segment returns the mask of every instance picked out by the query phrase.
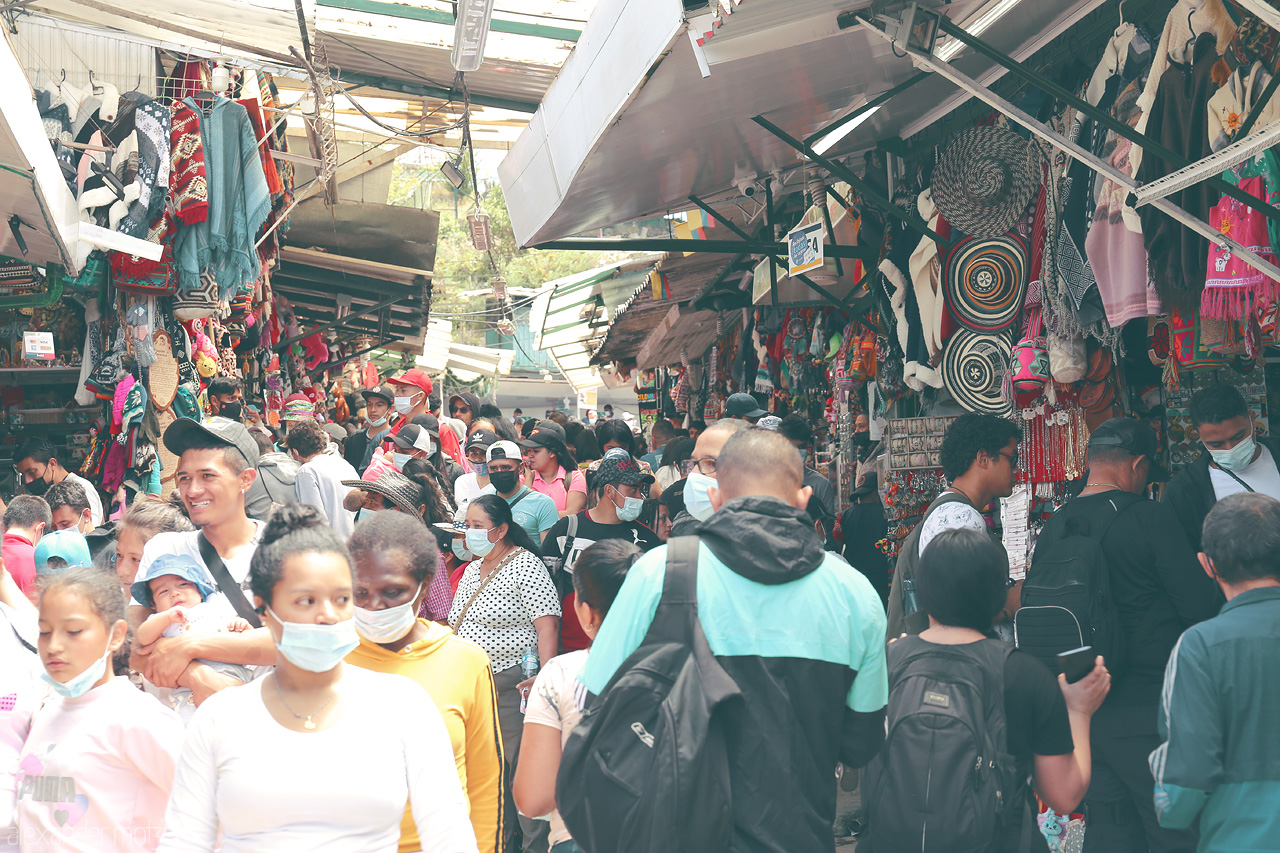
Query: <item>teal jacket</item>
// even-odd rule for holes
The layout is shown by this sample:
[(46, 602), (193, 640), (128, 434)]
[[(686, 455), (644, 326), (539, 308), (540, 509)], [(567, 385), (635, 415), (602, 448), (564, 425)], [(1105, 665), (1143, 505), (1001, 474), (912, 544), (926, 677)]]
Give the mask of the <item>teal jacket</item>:
[(1186, 829), (1199, 815), (1200, 853), (1257, 853), (1280, 850), (1280, 684), (1280, 587), (1265, 587), (1244, 592), (1226, 603), (1217, 617), (1187, 629), (1174, 649), (1166, 669), (1158, 726), (1164, 742), (1149, 758), (1155, 782), (1155, 808), (1161, 826)]

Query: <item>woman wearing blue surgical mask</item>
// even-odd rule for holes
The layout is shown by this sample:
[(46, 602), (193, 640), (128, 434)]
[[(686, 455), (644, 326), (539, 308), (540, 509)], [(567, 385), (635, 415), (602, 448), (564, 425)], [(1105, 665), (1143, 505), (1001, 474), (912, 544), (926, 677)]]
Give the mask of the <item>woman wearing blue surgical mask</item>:
[(19, 848), (44, 851), (130, 851), (152, 849), (165, 824), (165, 809), (185, 731), (176, 713), (112, 672), (111, 659), (126, 643), (125, 599), (114, 575), (90, 568), (76, 568), (45, 577), (39, 607), (37, 649), (44, 668), (43, 678), (52, 692), (34, 714), (18, 763), (16, 813)]
[[(523, 724), (522, 695), (534, 681), (522, 674), (522, 658), (527, 650), (536, 649), (539, 667), (557, 654), (561, 603), (547, 571), (526, 531), (515, 522), (506, 500), (493, 494), (479, 497), (466, 510), (465, 548), (476, 557), (463, 571), (448, 619), (456, 635), (476, 643), (488, 654), (494, 675), (503, 748), (509, 780), (517, 759)], [(514, 837), (516, 809), (507, 809), (508, 823), (503, 834), (508, 841)], [(521, 818), (527, 836), (537, 827)]]
[[(394, 850), (398, 844), (407, 801), (424, 850), (477, 851), (447, 729), (430, 698), (407, 680), (344, 665), (343, 659), (360, 644), (354, 617), (354, 580), (347, 548), (314, 508), (290, 504), (277, 508), (269, 518), (249, 570), (252, 594), (278, 651), (274, 672), (241, 688), (212, 696), (193, 719), (177, 770), (160, 851), (212, 851), (219, 840), (224, 851), (259, 849), (322, 849), (340, 837), (346, 850)], [(350, 761), (360, 772), (342, 771)]]
[[(416, 617), (425, 602), (433, 580), (442, 569), (434, 538), (421, 523), (404, 513), (381, 512), (359, 523), (349, 543), (355, 575), (355, 621), (361, 644), (345, 658), (348, 663), (375, 671), (405, 676), (419, 684), (435, 702), (448, 730), (458, 771), (469, 805), (469, 817), (482, 853), (494, 853), (499, 842), (501, 810), (504, 790), (501, 752), (496, 734), (497, 706), (489, 660), (480, 648), (454, 635), (446, 626)], [(406, 812), (399, 850), (421, 850), (411, 813)]]

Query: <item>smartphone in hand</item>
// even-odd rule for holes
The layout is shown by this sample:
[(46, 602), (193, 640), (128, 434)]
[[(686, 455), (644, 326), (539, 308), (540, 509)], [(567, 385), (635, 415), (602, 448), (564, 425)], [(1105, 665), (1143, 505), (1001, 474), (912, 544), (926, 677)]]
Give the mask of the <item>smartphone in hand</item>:
[(1059, 663), (1068, 683), (1075, 683), (1086, 677), (1094, 669), (1097, 656), (1091, 646), (1084, 646), (1076, 649), (1058, 654)]

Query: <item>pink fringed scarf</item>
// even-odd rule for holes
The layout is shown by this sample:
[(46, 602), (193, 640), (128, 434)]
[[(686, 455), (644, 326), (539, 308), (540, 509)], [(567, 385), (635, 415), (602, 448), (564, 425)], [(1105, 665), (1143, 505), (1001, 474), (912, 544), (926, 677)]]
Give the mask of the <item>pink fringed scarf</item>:
[[(1208, 256), (1206, 284), (1201, 296), (1201, 316), (1211, 318), (1241, 320), (1250, 316), (1260, 301), (1275, 301), (1280, 294), (1280, 284), (1251, 266), (1231, 251), (1211, 244)], [(1266, 220), (1262, 213), (1231, 197), (1225, 197), (1210, 210), (1210, 226), (1273, 264), (1278, 261), (1270, 244)], [(1263, 200), (1263, 177), (1245, 178), (1239, 186), (1251, 195)]]

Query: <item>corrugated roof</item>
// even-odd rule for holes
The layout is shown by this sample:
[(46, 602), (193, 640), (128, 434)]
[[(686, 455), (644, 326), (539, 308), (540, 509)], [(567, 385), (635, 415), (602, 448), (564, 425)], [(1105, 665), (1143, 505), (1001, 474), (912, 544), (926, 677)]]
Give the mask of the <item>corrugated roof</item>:
[[(725, 255), (695, 254), (685, 258), (681, 253), (665, 256), (658, 268), (666, 274), (671, 295), (669, 299), (654, 301), (652, 288), (645, 286), (638, 290), (630, 303), (618, 310), (617, 315), (589, 362), (598, 365), (636, 357), (651, 335), (670, 311), (673, 305), (691, 300), (731, 263), (731, 257)], [(690, 350), (690, 355), (696, 357), (702, 353)], [(710, 315), (714, 318), (714, 312), (698, 312)], [(672, 362), (656, 362), (647, 366)]]

